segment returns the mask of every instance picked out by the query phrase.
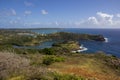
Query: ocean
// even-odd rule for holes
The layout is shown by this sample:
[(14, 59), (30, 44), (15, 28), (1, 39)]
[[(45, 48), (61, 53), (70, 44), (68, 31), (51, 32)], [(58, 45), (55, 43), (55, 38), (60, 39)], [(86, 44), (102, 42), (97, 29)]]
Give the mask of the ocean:
[[(106, 39), (108, 41), (103, 42), (93, 41), (84, 41), (86, 40), (79, 41), (81, 45), (82, 44), (85, 48), (86, 46), (87, 50), (81, 53), (94, 53), (100, 51), (102, 51), (106, 53), (106, 54), (110, 54), (114, 55), (118, 57), (120, 57), (120, 29), (87, 29), (73, 28), (66, 28), (64, 29), (55, 29), (51, 30), (53, 29), (47, 30), (31, 30), (34, 32), (45, 34), (56, 32), (61, 32), (59, 31), (67, 32), (80, 33), (95, 34), (99, 34), (103, 35)], [(49, 46), (50, 48), (51, 42), (49, 44), (47, 41), (47, 45), (45, 42), (45, 46), (43, 47), (45, 47)], [(43, 43), (42, 46), (44, 45)], [(39, 47), (41, 47), (40, 45)]]

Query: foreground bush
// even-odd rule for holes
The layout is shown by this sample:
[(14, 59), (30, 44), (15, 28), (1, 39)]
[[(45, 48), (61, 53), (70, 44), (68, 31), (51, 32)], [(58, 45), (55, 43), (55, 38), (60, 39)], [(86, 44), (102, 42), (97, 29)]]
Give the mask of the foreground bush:
[(56, 62), (61, 62), (65, 60), (66, 59), (62, 57), (52, 56), (46, 56), (45, 58), (44, 56), (43, 63), (43, 64), (48, 65), (49, 65)]
[(79, 76), (67, 74), (60, 74), (56, 73), (56, 75), (54, 72), (54, 80), (88, 80)]
[[(30, 68), (26, 74), (25, 74), (23, 79), (21, 80), (88, 80), (86, 79), (76, 75), (66, 74), (60, 74), (56, 72), (47, 70), (46, 68), (42, 67), (35, 67), (33, 68), (34, 67)], [(19, 77), (15, 77), (17, 78), (21, 78), (20, 75)]]
[(5, 80), (5, 79), (10, 77), (13, 76), (20, 75), (18, 74), (22, 73), (22, 70), (26, 70), (26, 69), (29, 65), (29, 60), (26, 59), (21, 57), (18, 55), (13, 53), (5, 52), (0, 52), (0, 80)]
[[(60, 73), (48, 70), (46, 69), (48, 68), (42, 67), (33, 67), (35, 68), (31, 67), (28, 71), (24, 77), (24, 80), (88, 80), (86, 79), (76, 75), (68, 74), (60, 74)], [(91, 80), (91, 79), (90, 78), (90, 80)]]
[(51, 48), (45, 48), (43, 49), (43, 53), (44, 53), (48, 55), (54, 55), (55, 53), (53, 49)]

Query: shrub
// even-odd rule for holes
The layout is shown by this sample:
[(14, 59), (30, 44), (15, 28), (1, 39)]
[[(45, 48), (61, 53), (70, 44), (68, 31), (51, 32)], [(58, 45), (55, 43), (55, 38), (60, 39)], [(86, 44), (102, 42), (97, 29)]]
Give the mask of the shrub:
[(37, 67), (30, 67), (27, 71), (24, 76), (25, 76), (25, 80), (54, 80), (50, 78), (52, 78), (52, 76), (50, 74), (52, 73), (50, 72), (44, 67), (39, 67), (35, 66)]
[(62, 74), (54, 73), (54, 80), (86, 80), (86, 79), (79, 76), (67, 74)]
[(44, 63), (42, 64), (49, 65), (55, 62), (61, 62), (65, 60), (66, 59), (62, 57), (50, 56), (45, 56), (47, 57), (44, 57), (43, 62)]
[(9, 79), (10, 80), (25, 80), (24, 77), (25, 76), (16, 76)]
[(44, 48), (43, 51), (45, 54), (50, 55), (54, 55), (55, 53), (53, 49), (51, 48)]
[(29, 60), (26, 59), (21, 57), (16, 54), (7, 52), (0, 52), (0, 80), (2, 80), (3, 78), (3, 80), (13, 75), (18, 75), (23, 71), (21, 70), (25, 70), (29, 65)]

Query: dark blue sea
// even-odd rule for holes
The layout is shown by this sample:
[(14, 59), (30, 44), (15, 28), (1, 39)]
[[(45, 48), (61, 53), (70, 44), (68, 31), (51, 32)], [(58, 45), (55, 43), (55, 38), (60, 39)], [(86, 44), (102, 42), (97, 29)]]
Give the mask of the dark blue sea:
[[(108, 41), (106, 42), (90, 41), (80, 41), (80, 43), (84, 45), (84, 47), (88, 48), (88, 49), (87, 51), (83, 51), (89, 53), (94, 53), (98, 51), (102, 51), (108, 54), (110, 54), (114, 55), (118, 57), (120, 57), (120, 29), (87, 29), (73, 28), (68, 28), (66, 29), (55, 29), (51, 30), (53, 29), (49, 30), (31, 30), (34, 32), (42, 33), (46, 34), (50, 33), (63, 31), (66, 32), (81, 33), (96, 34), (100, 34), (104, 36), (104, 37), (108, 39)], [(50, 46), (51, 45), (50, 43), (46, 46)]]

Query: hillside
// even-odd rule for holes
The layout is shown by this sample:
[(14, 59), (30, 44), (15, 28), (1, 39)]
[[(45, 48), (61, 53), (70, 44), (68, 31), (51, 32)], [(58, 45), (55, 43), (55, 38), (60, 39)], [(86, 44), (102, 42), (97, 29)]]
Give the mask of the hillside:
[[(78, 39), (93, 40), (98, 41), (98, 40), (97, 40), (99, 36), (98, 35), (96, 39), (96, 35), (82, 34), (66, 33), (63, 32), (45, 35), (38, 34), (29, 32), (24, 32), (24, 34), (20, 34), (20, 32), (9, 32), (11, 34), (2, 34), (6, 32), (3, 31), (1, 35), (0, 33), (1, 38), (0, 51), (0, 80), (120, 80), (120, 59), (116, 57), (113, 55), (108, 55), (101, 51), (100, 52), (92, 53), (76, 53), (72, 53), (73, 50), (77, 50), (80, 49), (80, 45), (82, 45), (77, 41)], [(32, 43), (33, 40), (39, 41), (48, 40), (52, 40), (50, 39), (57, 40), (59, 41), (57, 42), (56, 42), (50, 47), (52, 48), (36, 49), (30, 48), (32, 49), (24, 48), (15, 48), (13, 47), (13, 43), (17, 43), (21, 44), (18, 46), (21, 46), (27, 42)], [(27, 34), (26, 36), (26, 33), (33, 34), (33, 35), (29, 35)], [(74, 34), (74, 38), (72, 37)], [(28, 45), (26, 46), (30, 46), (32, 45)], [(37, 35), (35, 36), (37, 37), (33, 36), (34, 35)], [(99, 41), (102, 41), (104, 40), (101, 40), (100, 40)], [(100, 38), (101, 39), (101, 35)]]

